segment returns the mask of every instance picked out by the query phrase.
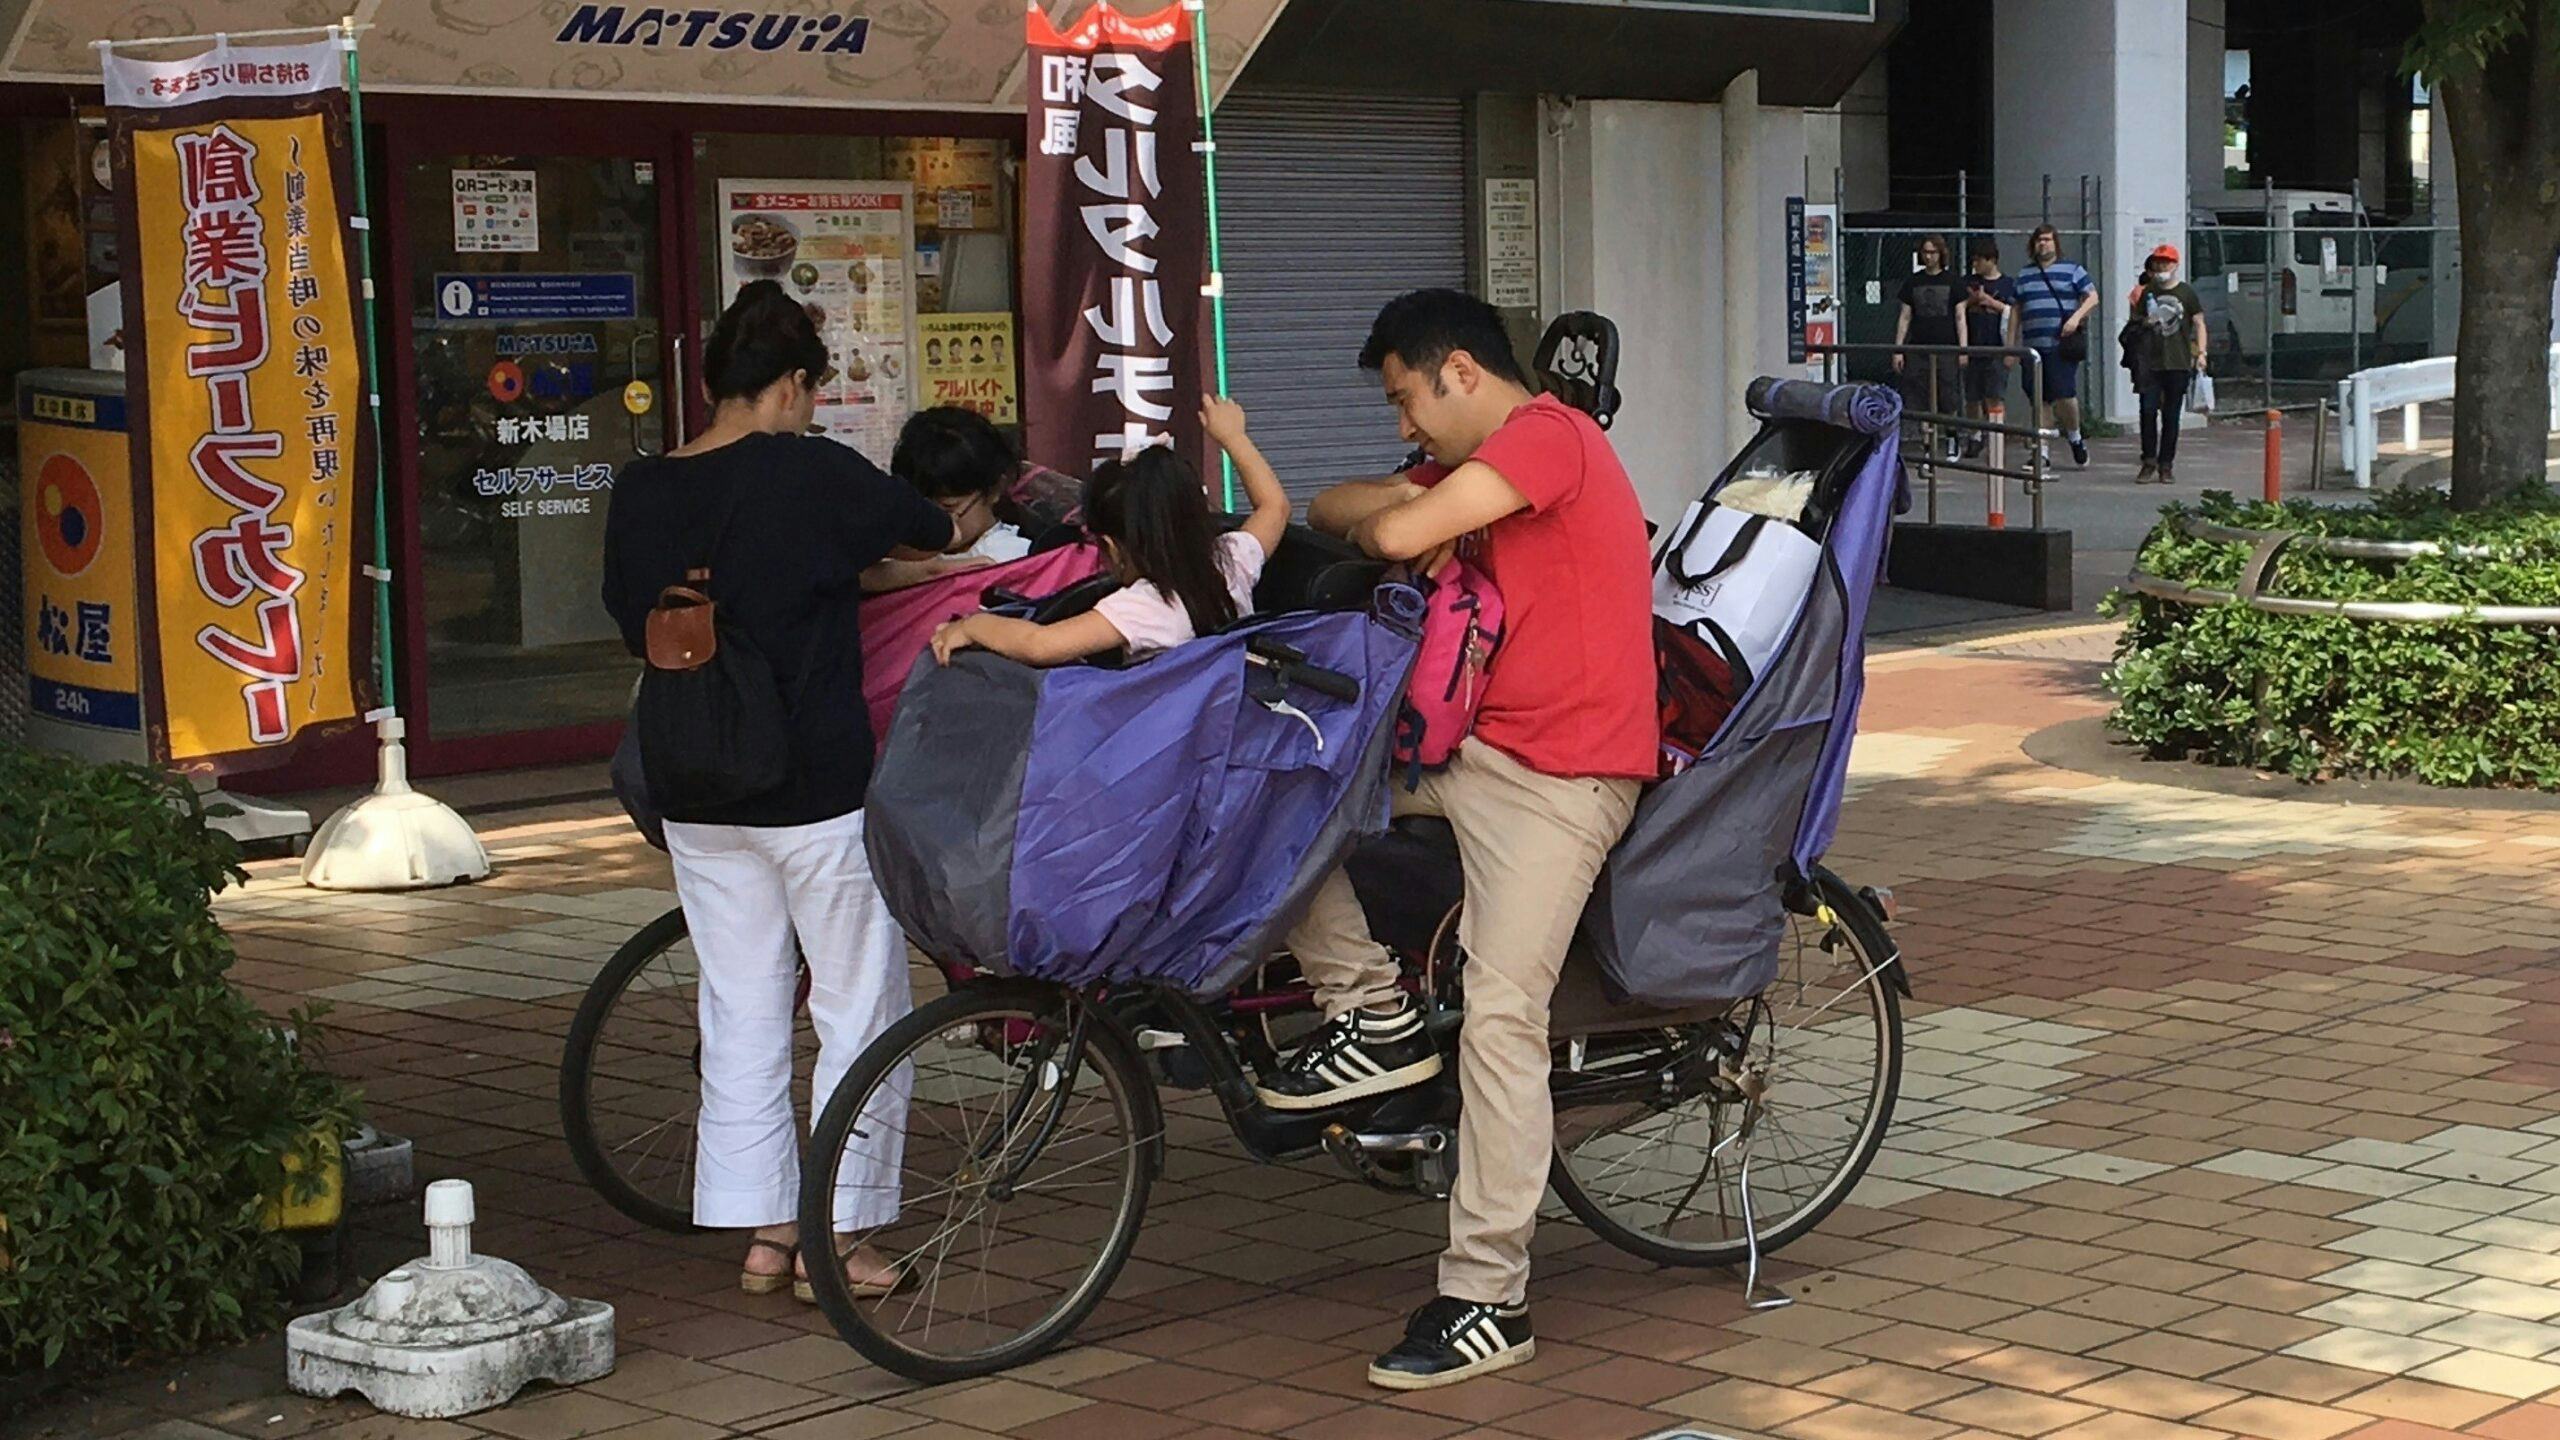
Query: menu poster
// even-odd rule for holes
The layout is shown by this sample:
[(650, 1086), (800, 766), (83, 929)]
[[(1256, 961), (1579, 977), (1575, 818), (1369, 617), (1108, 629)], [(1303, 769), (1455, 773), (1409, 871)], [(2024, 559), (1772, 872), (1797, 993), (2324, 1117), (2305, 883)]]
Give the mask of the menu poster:
[(997, 207), (998, 177), (1002, 161), (1001, 142), (985, 139), (896, 137), (885, 141), (884, 159), (888, 178), (910, 182), (916, 191), (919, 224), (943, 230), (997, 229), (1002, 219)]
[(925, 405), (956, 406), (976, 411), (997, 425), (1018, 424), (1019, 407), (1014, 358), (1015, 346), (1013, 316), (1006, 312), (925, 315), (918, 318)]
[(911, 270), (914, 241), (913, 187), (904, 182), (745, 179), (720, 181), (723, 304), (749, 282), (772, 279), (806, 308), (827, 346), (834, 373), (820, 387), (815, 421), (826, 433), (886, 467), (900, 428), (913, 408), (915, 293)]

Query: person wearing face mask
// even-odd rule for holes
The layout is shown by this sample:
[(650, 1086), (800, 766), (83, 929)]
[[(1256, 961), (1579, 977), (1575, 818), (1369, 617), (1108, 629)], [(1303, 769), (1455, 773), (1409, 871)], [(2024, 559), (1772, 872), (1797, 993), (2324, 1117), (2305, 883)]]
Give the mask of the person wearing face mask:
[[(690, 583), (717, 603), (723, 635), (738, 634), (770, 663), (788, 722), (785, 779), (768, 791), (711, 805), (666, 804), (664, 833), (699, 964), (699, 1107), (691, 1218), (701, 1227), (751, 1230), (738, 1284), (750, 1295), (791, 1289), (807, 1300), (806, 1265), (840, 1263), (857, 1295), (883, 1295), (905, 1279), (897, 1265), (867, 1246), (845, 1247), (798, 1235), (798, 1127), (791, 1094), (797, 955), (806, 955), (809, 1011), (822, 1042), (812, 1084), (821, 1103), (862, 1050), (910, 1007), (905, 942), (873, 878), (865, 852), (863, 802), (874, 750), (861, 684), (860, 575), (885, 557), (921, 559), (963, 543), (951, 515), (847, 446), (809, 432), (829, 355), (804, 308), (768, 279), (743, 287), (705, 345), (705, 387), (714, 406), (709, 426), (676, 450), (628, 464), (614, 490), (606, 524), (602, 599), (634, 656), (646, 656), (646, 622), (664, 589)], [(895, 1218), (896, 1178), (849, 1163), (838, 1188), (838, 1230), (877, 1227)]]
[(2017, 275), (2016, 285), (2021, 343), (2034, 350), (2040, 362), (2035, 380), (2041, 384), (2047, 415), (2039, 415), (2039, 424), (2059, 428), (2078, 465), (2086, 466), (2088, 459), (2077, 392), (2081, 364), (2087, 357), (2087, 322), (2101, 299), (2085, 267), (2061, 258), (2058, 230), (2042, 224), (2029, 236), (2030, 265)]
[(2179, 278), (2180, 253), (2174, 245), (2161, 244), (2147, 260), (2144, 279), (2129, 298), (2130, 316), (2127, 328), (2139, 402), (2142, 461), (2135, 483), (2173, 483), (2183, 404), (2194, 377), (2207, 358), (2208, 335), (2201, 299), (2195, 290)]

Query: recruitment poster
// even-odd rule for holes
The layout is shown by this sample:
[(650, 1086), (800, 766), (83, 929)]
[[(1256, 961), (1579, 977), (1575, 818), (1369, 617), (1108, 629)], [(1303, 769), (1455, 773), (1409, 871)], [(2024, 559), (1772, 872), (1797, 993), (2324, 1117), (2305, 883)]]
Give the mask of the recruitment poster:
[(975, 411), (999, 426), (1019, 423), (1013, 320), (1008, 312), (926, 315), (919, 318), (923, 387), (922, 403), (927, 406), (955, 406)]
[(1036, 6), (1028, 11), (1028, 130), (1024, 175), (1024, 406), (1026, 459), (1074, 474), (1088, 474), (1094, 463), (1171, 439), (1185, 455), (1204, 459), (1196, 411), (1202, 394), (1201, 289), (1205, 279), (1204, 220), (1192, 27), (1180, 4), (1135, 17), (1098, 3), (1062, 32)]
[(342, 55), (333, 41), (291, 46), (217, 46), (196, 58), (174, 61), (104, 60), (124, 252), (133, 257), (124, 303), (142, 581), (155, 621), (142, 635), (150, 743), (157, 759), (220, 771), (279, 763), (300, 739), (357, 721), (371, 702), (370, 586), (355, 568), (369, 541), (365, 482), (372, 472), (347, 209), (350, 173)]
[(912, 187), (903, 182), (749, 179), (721, 181), (723, 306), (747, 283), (772, 279), (807, 310), (828, 348), (833, 373), (820, 384), (816, 421), (826, 433), (884, 467), (913, 404), (915, 292), (910, 266), (914, 240)]

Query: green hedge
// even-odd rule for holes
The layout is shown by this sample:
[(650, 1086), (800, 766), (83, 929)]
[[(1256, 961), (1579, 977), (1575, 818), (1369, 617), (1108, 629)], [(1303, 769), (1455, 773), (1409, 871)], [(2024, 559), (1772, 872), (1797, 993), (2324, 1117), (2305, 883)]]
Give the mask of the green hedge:
[[(2560, 788), (2560, 630), (2506, 625), (2412, 624), (2272, 615), (2237, 605), (2191, 607), (2119, 590), (2102, 610), (2128, 619), (2107, 684), (2117, 698), (2111, 728), (2157, 754), (2279, 771), (2308, 781), (2343, 776), (2401, 776), (2440, 785)], [(2492, 557), (2369, 561), (2289, 549), (2280, 556), (2266, 589), (2299, 598), (2560, 606), (2560, 501), (2538, 486), (2486, 510), (2457, 514), (2432, 492), (2394, 492), (2361, 507), (2244, 503), (2214, 492), (2194, 506), (2171, 505), (2139, 553), (2138, 567), (2165, 580), (2232, 589), (2249, 554), (2244, 545), (2186, 537), (2173, 526), (2187, 514), (2250, 528), (2491, 547)]]
[(210, 828), (191, 789), (136, 766), (91, 766), (0, 746), (0, 1376), (76, 1371), (233, 1340), (270, 1324), (297, 1262), (294, 1245), (261, 1225), (262, 1198), (281, 1189), (288, 1152), (315, 1161), (314, 1127), (348, 1122), (353, 1098), (312, 1064), (307, 1016), (281, 1031), (224, 979), (235, 953), (211, 913), (210, 894), (238, 875), (233, 842)]

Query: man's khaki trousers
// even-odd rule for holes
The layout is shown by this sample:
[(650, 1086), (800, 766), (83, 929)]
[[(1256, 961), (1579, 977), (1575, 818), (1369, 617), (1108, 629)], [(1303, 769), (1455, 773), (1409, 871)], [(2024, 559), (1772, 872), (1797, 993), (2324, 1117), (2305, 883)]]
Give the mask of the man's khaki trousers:
[[(1603, 861), (1629, 822), (1640, 790), (1635, 780), (1556, 777), (1537, 772), (1479, 740), (1469, 740), (1444, 770), (1425, 774), (1415, 791), (1395, 790), (1394, 812), (1443, 816), (1452, 824), (1462, 865), (1466, 899), (1457, 938), (1464, 951), (1465, 1018), (1459, 1046), (1459, 1175), (1450, 1198), (1449, 1243), (1439, 1265), (1439, 1293), (1480, 1303), (1517, 1304), (1525, 1301), (1529, 1243), (1548, 1174), (1554, 1126), (1549, 1084), (1549, 1009), (1566, 950)], [(1328, 879), (1287, 941), (1330, 1016), (1398, 999), (1397, 966), (1370, 934), (1353, 886), (1339, 871)]]

